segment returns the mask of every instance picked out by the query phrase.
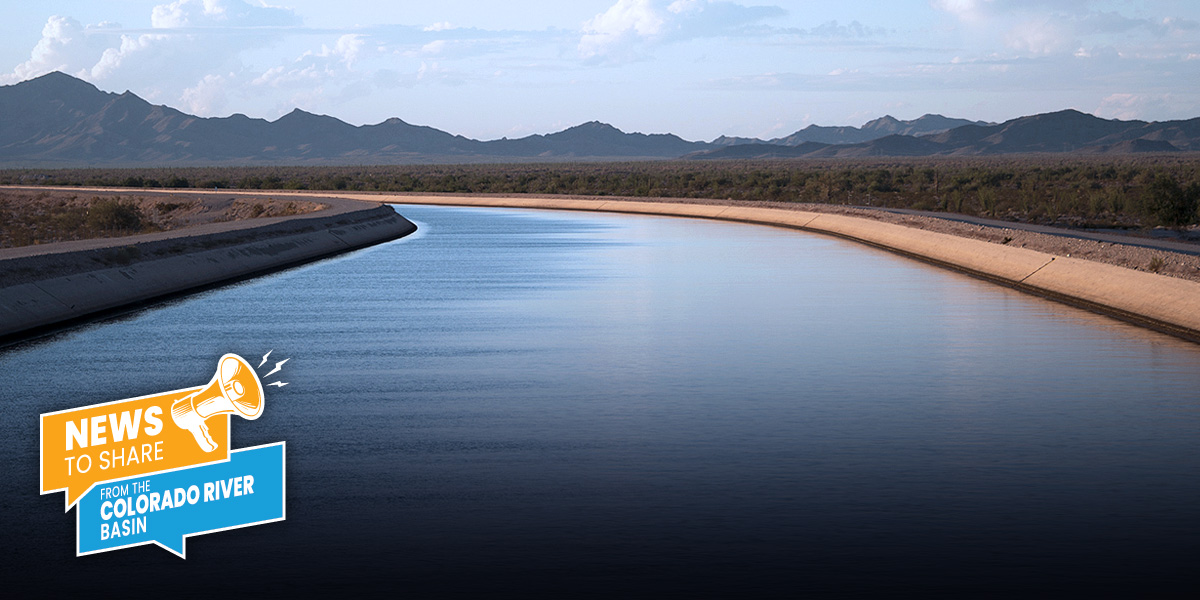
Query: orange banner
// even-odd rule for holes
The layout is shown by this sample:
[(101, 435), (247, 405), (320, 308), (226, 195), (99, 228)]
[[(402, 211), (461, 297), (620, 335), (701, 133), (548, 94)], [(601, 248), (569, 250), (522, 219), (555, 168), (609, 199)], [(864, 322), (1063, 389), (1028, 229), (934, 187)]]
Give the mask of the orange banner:
[(176, 411), (193, 411), (173, 419), (172, 408), (179, 401), (196, 395), (205, 387), (195, 387), (41, 415), (41, 494), (66, 490), (66, 506), (68, 510), (97, 482), (133, 477), (138, 475), (227, 460), (229, 456), (229, 413), (215, 414), (198, 419), (190, 402), (181, 402)]

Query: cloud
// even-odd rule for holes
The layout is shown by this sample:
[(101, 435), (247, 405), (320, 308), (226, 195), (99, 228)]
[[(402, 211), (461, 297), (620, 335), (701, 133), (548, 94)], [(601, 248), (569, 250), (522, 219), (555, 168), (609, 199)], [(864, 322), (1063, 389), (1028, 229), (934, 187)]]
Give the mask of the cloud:
[(830, 38), (865, 38), (882, 36), (887, 34), (887, 29), (868, 27), (857, 21), (853, 21), (845, 25), (841, 25), (836, 19), (810, 29), (804, 29), (792, 30), (797, 35), (809, 37)]
[(223, 112), (228, 104), (227, 88), (230, 80), (234, 78), (232, 74), (228, 77), (210, 74), (206, 76), (195, 85), (184, 90), (181, 96), (182, 108), (185, 112), (198, 115), (215, 115)]
[(353, 68), (353, 65), (359, 57), (365, 44), (365, 39), (363, 35), (357, 34), (347, 34), (340, 36), (332, 50), (329, 50), (329, 54), (338, 58), (349, 68)]
[(1005, 35), (1006, 46), (1026, 55), (1041, 55), (1058, 54), (1075, 50), (1080, 47), (1080, 41), (1074, 37), (1074, 33), (1067, 24), (1048, 18), (1041, 18), (1024, 21), (1012, 27)]
[(578, 46), (581, 56), (588, 59), (606, 55), (614, 55), (619, 52), (626, 55), (631, 46), (643, 41), (653, 41), (660, 37), (668, 17), (657, 9), (651, 0), (620, 0), (603, 13), (597, 15), (583, 25), (583, 33)]
[(1171, 120), (1173, 115), (1186, 114), (1194, 114), (1197, 109), (1195, 94), (1191, 95), (1190, 104), (1185, 97), (1170, 93), (1114, 93), (1105, 97), (1094, 111), (1098, 117), (1126, 120)]
[(290, 65), (282, 65), (271, 68), (250, 82), (251, 85), (281, 88), (312, 86), (349, 75), (360, 55), (365, 44), (364, 36), (360, 34), (346, 34), (341, 36), (333, 46), (323, 45), (319, 51), (307, 51)]
[(597, 15), (583, 24), (578, 49), (580, 56), (591, 62), (623, 62), (640, 57), (647, 47), (661, 43), (694, 39), (749, 34), (747, 26), (770, 18), (784, 16), (787, 12), (778, 7), (768, 6), (749, 7), (731, 2), (707, 0), (677, 0), (668, 3), (662, 0), (619, 0), (604, 12)]
[(240, 0), (178, 0), (170, 4), (159, 5), (152, 8), (151, 19), (152, 27), (157, 28), (175, 29), (191, 27), (258, 27), (300, 25), (300, 20), (292, 9), (263, 5), (255, 6)]
[(51, 16), (43, 28), (41, 38), (32, 50), (29, 60), (15, 67), (11, 74), (0, 75), (0, 83), (15, 83), (54, 71), (61, 71), (76, 75), (86, 75), (88, 66), (94, 64), (105, 51), (104, 40), (99, 36), (88, 35), (92, 31), (99, 31), (109, 28), (111, 24), (104, 24), (91, 28), (86, 28), (73, 18), (61, 16)]
[(772, 6), (745, 6), (731, 2), (696, 0), (679, 0), (668, 6), (668, 11), (677, 17), (672, 24), (671, 34), (676, 39), (692, 39), (706, 37), (719, 37), (751, 33), (747, 26), (766, 20), (785, 16), (787, 12), (783, 8)]
[(1096, 0), (1057, 0), (1052, 3), (1048, 3), (1043, 0), (931, 0), (930, 4), (933, 8), (949, 13), (960, 19), (967, 21), (978, 21), (1033, 10), (1048, 10), (1051, 6), (1055, 12), (1086, 12), (1089, 5), (1103, 3)]
[(1157, 48), (1159, 54), (1172, 52), (1165, 45), (1173, 44), (1176, 54), (1196, 47), (1196, 31), (1200, 29), (1200, 22), (1175, 16), (1144, 17), (1145, 9), (1135, 16), (1127, 16), (1119, 10), (1110, 10), (1112, 3), (1093, 0), (1065, 0), (1049, 3), (1032, 0), (931, 0), (932, 7), (952, 16), (968, 29), (971, 41), (976, 45), (1002, 44), (1004, 48), (1023, 56), (1070, 55), (1084, 47), (1113, 46), (1130, 53), (1138, 53), (1149, 47)]
[(941, 11), (946, 12), (964, 21), (974, 23), (982, 21), (985, 17), (990, 0), (931, 0), (930, 5), (934, 8)]
[[(896, 98), (911, 93), (983, 94), (994, 95), (1020, 94), (1032, 97), (1079, 97), (1081, 109), (1094, 104), (1097, 98), (1109, 97), (1101, 109), (1104, 114), (1124, 118), (1177, 118), (1181, 115), (1194, 116), (1200, 109), (1196, 102), (1200, 92), (1194, 85), (1180, 85), (1180, 81), (1200, 81), (1200, 60), (1189, 61), (1167, 58), (1118, 57), (1112, 49), (1099, 48), (1094, 56), (989, 57), (978, 59), (960, 59), (947, 63), (933, 62), (870, 66), (847, 65), (817, 73), (779, 71), (718, 78), (709, 81), (703, 88), (716, 90), (886, 94)], [(1128, 96), (1112, 92), (1136, 90), (1137, 103)], [(1172, 99), (1168, 104), (1153, 101), (1165, 97)], [(1063, 106), (1046, 106), (1047, 111)]]
[(17, 66), (11, 74), (3, 77), (8, 81), (19, 81), (57, 70), (84, 77), (94, 82), (124, 85), (153, 80), (195, 83), (217, 68), (224, 69), (244, 50), (270, 44), (276, 37), (268, 28), (298, 25), (300, 20), (290, 9), (251, 5), (242, 0), (179, 0), (153, 7), (150, 17), (152, 28), (146, 31), (126, 30), (111, 24), (84, 27), (69, 17), (53, 16), (47, 23), (29, 61)]
[[(151, 29), (126, 29), (110, 23), (83, 27), (73, 18), (56, 16), (49, 19), (28, 61), (16, 67), (11, 74), (0, 76), (0, 82), (17, 82), (57, 70), (80, 77), (109, 89), (138, 89), (141, 95), (154, 101), (179, 102), (202, 115), (211, 114), (225, 105), (226, 89), (241, 80), (233, 74), (242, 71), (241, 56), (245, 51), (270, 45), (284, 36), (286, 28), (298, 26), (301, 21), (291, 9), (252, 4), (242, 0), (178, 0), (154, 6), (149, 13)], [(353, 63), (361, 46), (355, 39), (339, 39), (339, 51), (344, 60)]]

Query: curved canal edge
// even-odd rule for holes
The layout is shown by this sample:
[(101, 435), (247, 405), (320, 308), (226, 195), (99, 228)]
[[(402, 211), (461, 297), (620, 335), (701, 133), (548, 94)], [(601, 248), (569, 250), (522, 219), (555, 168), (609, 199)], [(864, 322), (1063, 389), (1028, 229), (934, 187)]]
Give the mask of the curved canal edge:
[(1061, 256), (851, 216), (791, 210), (672, 202), (666, 203), (623, 200), (462, 196), (370, 195), (337, 193), (329, 195), (350, 199), (381, 200), (403, 204), (413, 204), (550, 209), (690, 217), (784, 227), (832, 235), (884, 249), (939, 266), (963, 272), (1005, 286), (1106, 315), (1195, 342), (1200, 343), (1200, 283), (1082, 259)]
[(121, 312), (156, 301), (246, 279), (403, 237), (417, 230), (415, 225), (374, 197), (366, 209), (309, 214), (259, 226), (249, 225), (222, 232), (188, 235), (187, 229), (167, 238), (140, 242), (135, 238), (119, 238), (101, 248), (40, 254), (0, 260), (0, 346), (107, 314)]

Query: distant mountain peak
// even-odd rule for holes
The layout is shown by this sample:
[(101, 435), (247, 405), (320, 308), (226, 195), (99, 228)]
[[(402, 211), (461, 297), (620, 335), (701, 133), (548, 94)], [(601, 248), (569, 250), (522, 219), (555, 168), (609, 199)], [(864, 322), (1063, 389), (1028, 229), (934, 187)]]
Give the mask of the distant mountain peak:
[(28, 80), (21, 83), (33, 83), (37, 82), (42, 83), (59, 82), (74, 85), (78, 85), (82, 84), (91, 87), (95, 86), (81, 79), (56, 70), (48, 73)]
[(147, 105), (151, 104), (139, 96), (127, 90), (123, 93), (115, 96), (115, 101), (124, 104)]
[(863, 125), (861, 129), (877, 129), (897, 126), (902, 124), (903, 122), (890, 115), (887, 115), (868, 122)]
[(295, 107), (291, 112), (279, 118), (275, 123), (282, 124), (291, 124), (302, 123), (307, 124), (344, 125), (348, 127), (350, 126), (339, 119), (327, 115), (311, 113)]
[(1072, 108), (1068, 108), (1062, 110), (1037, 114), (1012, 120), (1011, 122), (1023, 119), (1048, 120), (1094, 121), (1097, 122), (1106, 120), (1091, 114), (1082, 112)]
[(609, 124), (598, 121), (590, 121), (566, 129), (556, 133), (547, 134), (545, 137), (553, 139), (577, 139), (581, 140), (590, 139), (615, 139), (630, 135)]
[(86, 81), (66, 74), (59, 71), (54, 71), (44, 75), (18, 83), (7, 87), (21, 87), (37, 91), (37, 93), (59, 95), (98, 94), (105, 94), (94, 85)]
[(594, 131), (617, 132), (621, 132), (621, 130), (612, 125), (595, 120), (579, 124), (564, 131)]

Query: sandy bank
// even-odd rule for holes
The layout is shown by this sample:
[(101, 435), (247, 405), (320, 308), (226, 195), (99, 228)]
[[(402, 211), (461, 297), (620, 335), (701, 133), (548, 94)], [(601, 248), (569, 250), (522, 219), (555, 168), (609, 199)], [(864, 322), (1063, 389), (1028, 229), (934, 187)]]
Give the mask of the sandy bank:
[(535, 208), (696, 217), (777, 226), (829, 234), (864, 243), (966, 273), (1021, 290), (1105, 314), (1200, 343), (1200, 282), (1147, 272), (1104, 263), (900, 225), (857, 216), (782, 209), (679, 202), (651, 202), (578, 198), (439, 196), (398, 195), (394, 196), (337, 194), (342, 197), (393, 201), (398, 203)]
[(387, 206), (380, 206), (377, 198), (368, 203), (338, 199), (330, 209), (300, 216), (220, 223), (169, 232), (0, 250), (0, 343), (15, 341), (54, 327), (165, 298), (274, 271), (397, 238), (416, 230), (415, 226)]

